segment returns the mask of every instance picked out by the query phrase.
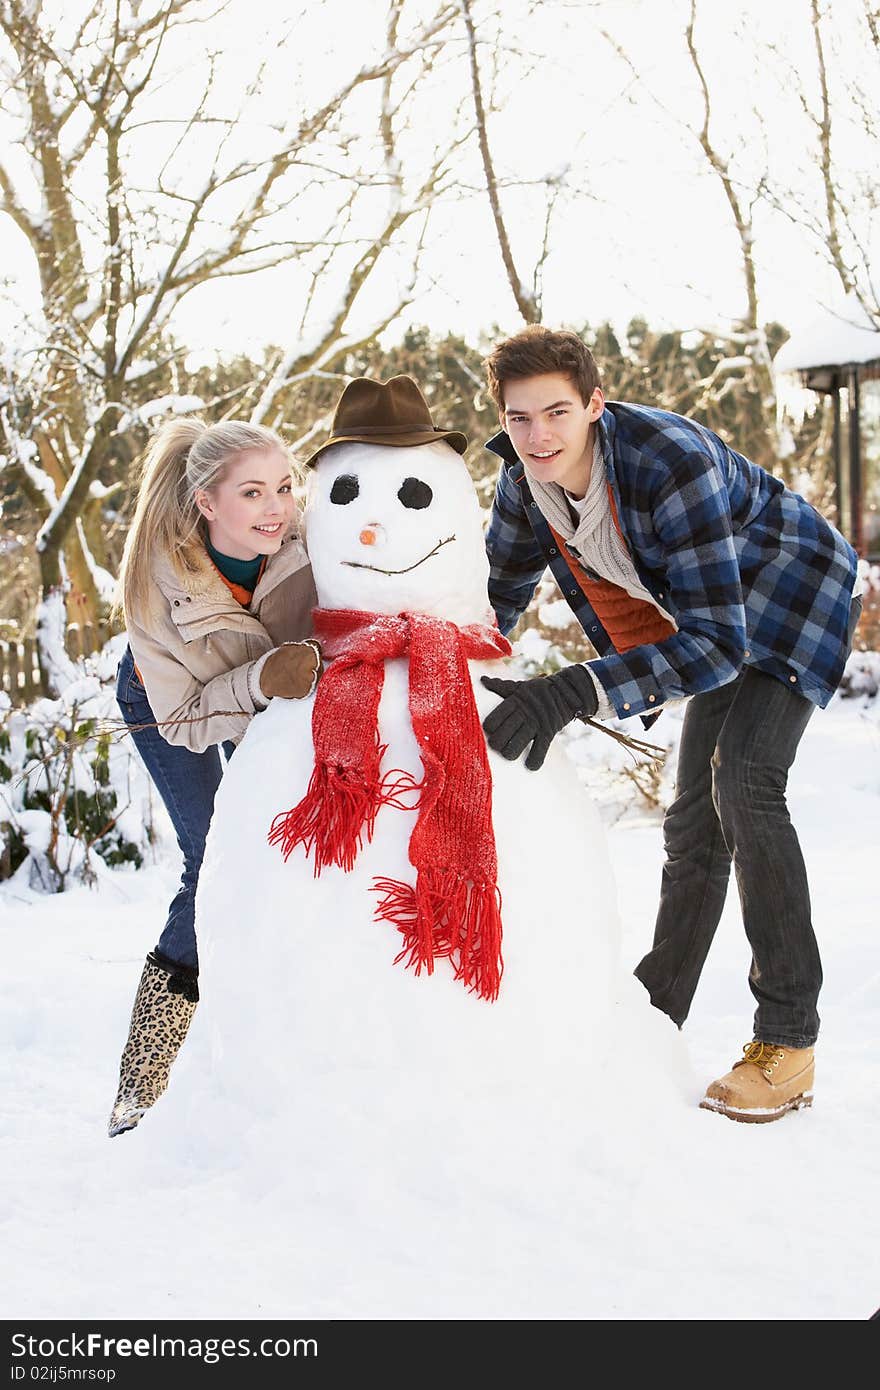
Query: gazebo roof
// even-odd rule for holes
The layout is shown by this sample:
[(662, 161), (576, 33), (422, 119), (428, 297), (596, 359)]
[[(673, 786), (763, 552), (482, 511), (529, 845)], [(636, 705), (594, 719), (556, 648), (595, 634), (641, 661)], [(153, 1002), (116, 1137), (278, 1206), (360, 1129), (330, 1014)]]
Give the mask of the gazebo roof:
[(871, 364), (880, 364), (880, 331), (857, 300), (850, 297), (837, 309), (823, 309), (805, 329), (794, 334), (783, 346), (774, 358), (774, 369), (778, 372), (804, 372), (812, 369)]

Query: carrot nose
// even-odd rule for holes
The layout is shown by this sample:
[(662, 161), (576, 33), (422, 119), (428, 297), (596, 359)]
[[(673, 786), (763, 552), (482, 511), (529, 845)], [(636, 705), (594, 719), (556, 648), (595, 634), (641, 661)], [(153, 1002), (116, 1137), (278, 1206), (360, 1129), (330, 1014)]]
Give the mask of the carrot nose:
[(361, 530), (359, 537), (360, 542), (365, 545), (372, 545), (376, 544), (379, 534), (379, 528), (376, 526), (367, 526)]

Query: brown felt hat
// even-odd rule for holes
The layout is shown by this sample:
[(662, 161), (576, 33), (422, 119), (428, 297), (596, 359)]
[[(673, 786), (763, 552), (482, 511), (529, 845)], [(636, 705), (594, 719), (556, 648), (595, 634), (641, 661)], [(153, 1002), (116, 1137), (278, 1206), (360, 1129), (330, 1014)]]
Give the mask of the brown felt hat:
[(345, 442), (371, 443), (404, 447), (445, 440), (461, 455), (467, 449), (467, 438), (463, 433), (453, 430), (439, 430), (434, 427), (428, 405), (415, 381), (400, 374), (383, 383), (365, 377), (356, 379), (346, 385), (337, 403), (330, 436), (306, 461), (307, 468), (314, 466), (324, 451), (333, 445)]

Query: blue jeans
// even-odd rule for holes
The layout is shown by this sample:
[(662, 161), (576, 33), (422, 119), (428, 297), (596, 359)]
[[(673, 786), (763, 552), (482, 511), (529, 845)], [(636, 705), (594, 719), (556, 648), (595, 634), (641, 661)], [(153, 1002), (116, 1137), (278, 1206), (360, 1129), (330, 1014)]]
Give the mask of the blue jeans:
[[(136, 674), (130, 647), (126, 649), (117, 672), (116, 693), (123, 720), (133, 730), (130, 735), (169, 814), (183, 857), (183, 870), (179, 889), (170, 905), (166, 923), (156, 948), (170, 961), (198, 969), (198, 959), (194, 923), (195, 894), (216, 792), (223, 773), (223, 763), (219, 747), (212, 747), (201, 753), (169, 744), (155, 727), (156, 721), (144, 688)], [(224, 743), (222, 747), (228, 761), (234, 749), (234, 743)]]

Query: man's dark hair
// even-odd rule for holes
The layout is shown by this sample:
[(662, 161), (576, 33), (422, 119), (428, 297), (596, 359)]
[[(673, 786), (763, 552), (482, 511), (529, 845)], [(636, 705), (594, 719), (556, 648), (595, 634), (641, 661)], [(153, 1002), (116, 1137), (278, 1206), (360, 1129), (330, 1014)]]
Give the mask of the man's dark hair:
[(521, 331), (497, 344), (484, 360), (489, 390), (500, 414), (504, 413), (504, 387), (510, 381), (543, 374), (558, 373), (570, 377), (586, 407), (596, 387), (601, 387), (600, 374), (592, 354), (576, 333), (567, 330), (553, 331), (541, 325), (529, 325)]

